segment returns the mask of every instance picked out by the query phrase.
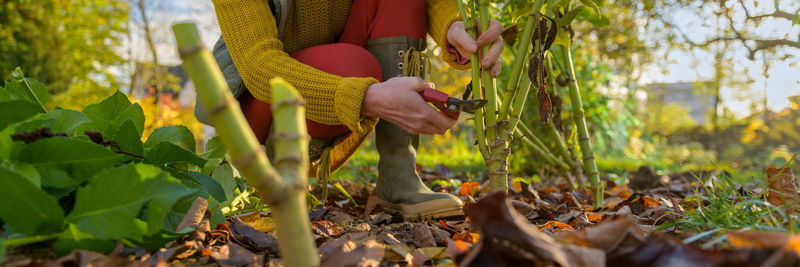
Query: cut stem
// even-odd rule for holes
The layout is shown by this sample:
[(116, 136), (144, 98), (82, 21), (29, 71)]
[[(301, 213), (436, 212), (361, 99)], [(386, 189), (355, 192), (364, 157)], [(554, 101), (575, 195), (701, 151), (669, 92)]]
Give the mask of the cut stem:
[(194, 24), (188, 23), (181, 23), (173, 26), (180, 54), (184, 67), (196, 86), (199, 99), (204, 107), (211, 107), (209, 115), (224, 145), (228, 150), (235, 164), (250, 185), (258, 191), (262, 201), (270, 205), (276, 224), (279, 246), (285, 265), (290, 266), (318, 266), (319, 262), (316, 246), (312, 238), (305, 196), (306, 184), (305, 175), (308, 164), (306, 148), (308, 140), (302, 108), (296, 91), (283, 81), (273, 79), (272, 84), (272, 105), (275, 116), (275, 137), (283, 141), (275, 145), (277, 171), (270, 165), (266, 154), (249, 127), (236, 101), (228, 88), (223, 76), (210, 52), (203, 47)]

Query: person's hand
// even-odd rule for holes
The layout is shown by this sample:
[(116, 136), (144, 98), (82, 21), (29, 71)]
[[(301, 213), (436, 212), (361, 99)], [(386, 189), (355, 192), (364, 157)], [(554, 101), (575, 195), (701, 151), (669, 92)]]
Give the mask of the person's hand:
[[(447, 34), (447, 42), (455, 48), (461, 56), (466, 57), (477, 51), (479, 47), (490, 44), (491, 46), (487, 54), (480, 58), (481, 62), (481, 66), (485, 69), (490, 70), (493, 77), (497, 77), (500, 73), (501, 65), (499, 61), (501, 53), (504, 47), (503, 39), (499, 37), (503, 30), (503, 26), (499, 21), (492, 19), (486, 32), (483, 32), (478, 38), (476, 42), (466, 31), (463, 21), (457, 21), (451, 24)], [(478, 25), (479, 21), (475, 23)]]
[(370, 117), (379, 117), (388, 121), (413, 134), (443, 134), (457, 121), (442, 114), (427, 103), (419, 93), (426, 88), (434, 88), (434, 84), (423, 80), (417, 77), (396, 77), (383, 82), (370, 85), (365, 94), (363, 101), (361, 114)]

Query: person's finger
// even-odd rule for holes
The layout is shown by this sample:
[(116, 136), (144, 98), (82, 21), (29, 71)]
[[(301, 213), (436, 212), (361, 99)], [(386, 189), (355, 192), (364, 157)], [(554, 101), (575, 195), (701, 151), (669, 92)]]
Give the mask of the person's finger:
[(488, 69), (492, 67), (498, 60), (501, 53), (504, 47), (502, 38), (497, 38), (489, 50), (487, 54), (482, 58), (481, 63), (484, 69)]
[(492, 67), (491, 72), (492, 77), (497, 78), (499, 75), (501, 71), (501, 66), (500, 62), (496, 62)]
[(487, 44), (492, 43), (499, 37), (503, 30), (503, 26), (499, 21), (492, 19), (490, 22), (489, 28), (478, 37), (477, 42), (478, 46)]
[(447, 130), (457, 121), (443, 114), (437, 110), (431, 110), (427, 116), (427, 120), (434, 128), (435, 133), (441, 134), (447, 131)]
[[(463, 26), (463, 22), (456, 22), (453, 27), (448, 31), (447, 38), (448, 43), (452, 44), (461, 55), (462, 56), (466, 57), (473, 53), (477, 50), (478, 46), (474, 39), (467, 33)], [(456, 23), (460, 23), (460, 25), (455, 25)]]

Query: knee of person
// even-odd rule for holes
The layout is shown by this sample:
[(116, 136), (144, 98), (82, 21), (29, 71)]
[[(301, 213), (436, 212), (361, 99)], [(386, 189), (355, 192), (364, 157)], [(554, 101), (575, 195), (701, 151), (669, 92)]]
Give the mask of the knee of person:
[(371, 77), (381, 81), (382, 71), (379, 62), (369, 51), (362, 47), (347, 43), (340, 43), (336, 44), (332, 44), (334, 51), (329, 59), (342, 65), (350, 73), (342, 74), (340, 76), (359, 77)]

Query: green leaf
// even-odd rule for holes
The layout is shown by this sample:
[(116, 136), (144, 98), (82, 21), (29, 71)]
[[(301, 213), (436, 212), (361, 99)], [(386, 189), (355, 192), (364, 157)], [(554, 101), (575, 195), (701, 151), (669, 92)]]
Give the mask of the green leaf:
[(9, 170), (17, 173), (31, 182), (35, 187), (40, 188), (41, 186), (41, 176), (34, 166), (28, 163), (15, 161), (11, 163)]
[(569, 25), (577, 16), (583, 9), (583, 6), (579, 6), (564, 14), (562, 17), (555, 20), (558, 26), (564, 27)]
[(555, 44), (561, 45), (565, 47), (569, 47), (571, 42), (570, 40), (569, 33), (563, 30), (563, 28), (559, 27), (558, 26), (558, 30), (554, 43)]
[(42, 181), (42, 186), (47, 188), (60, 189), (65, 189), (74, 186), (78, 185), (81, 181), (77, 181), (70, 176), (66, 171), (57, 166), (39, 166), (38, 168)]
[(21, 100), (11, 100), (13, 101), (0, 102), (0, 129), (3, 129), (13, 123), (19, 122), (31, 117), (42, 112), (41, 108), (37, 105), (27, 101)]
[(584, 5), (593, 9), (598, 16), (601, 15), (598, 4), (597, 4), (595, 0), (580, 0), (580, 2)]
[(14, 129), (11, 128), (13, 127), (9, 127), (4, 129), (0, 129), (0, 159), (10, 159), (12, 150), (15, 145), (13, 141), (10, 136), (14, 133)]
[(187, 173), (198, 182), (202, 187), (206, 191), (213, 197), (220, 200), (224, 202), (228, 199), (225, 191), (223, 187), (213, 178), (201, 173), (192, 171)]
[(11, 99), (10, 95), (9, 94), (5, 89), (4, 87), (0, 86), (0, 102), (10, 101)]
[(800, 14), (797, 14), (795, 18), (794, 17), (792, 25), (799, 24), (800, 24)]
[(145, 117), (141, 106), (137, 103), (131, 103), (125, 95), (118, 91), (99, 103), (88, 105), (83, 111), (91, 122), (85, 126), (85, 129), (98, 131), (105, 136), (111, 136), (117, 132), (118, 127), (128, 119), (132, 119), (139, 135), (143, 133)]
[(105, 240), (128, 239), (140, 240), (143, 234), (137, 227), (135, 219), (146, 203), (151, 202), (147, 207), (146, 217), (148, 222), (148, 233), (153, 233), (160, 229), (169, 206), (183, 196), (193, 192), (167, 173), (156, 167), (143, 164), (130, 164), (122, 167), (105, 169), (91, 178), (86, 186), (77, 190), (74, 210), (67, 217), (68, 221), (76, 224), (80, 230)]
[(221, 140), (218, 136), (214, 136), (206, 143), (205, 148), (205, 152), (200, 155), (207, 159), (216, 159), (225, 157), (226, 152), (227, 152), (221, 141)]
[[(10, 81), (6, 83), (4, 88), (8, 96), (8, 100), (21, 100), (29, 102), (34, 104), (41, 109), (41, 106), (37, 103), (41, 102), (42, 105), (49, 101), (49, 96), (46, 89), (41, 83), (32, 79), (26, 79), (29, 83), (31, 85), (31, 89), (33, 89), (33, 94), (38, 98), (39, 102), (37, 102), (35, 98), (32, 97), (30, 92), (25, 84), (22, 80)], [(30, 83), (30, 81), (34, 81), (36, 83)]]
[(5, 222), (9, 226), (15, 231), (31, 235), (51, 233), (59, 230), (64, 221), (64, 212), (55, 199), (34, 185), (29, 180), (14, 172), (4, 167), (0, 167), (0, 194), (3, 198), (3, 203), (0, 207), (0, 216)]
[(128, 119), (120, 126), (112, 139), (119, 145), (121, 149), (127, 152), (138, 154), (140, 155), (144, 153), (143, 142), (142, 144), (141, 138), (132, 119)]
[(55, 122), (52, 128), (52, 132), (56, 133), (61, 132), (67, 133), (69, 135), (73, 134), (76, 128), (82, 124), (90, 122), (86, 115), (83, 113), (75, 110), (67, 109), (63, 109), (52, 111), (47, 113), (45, 117), (50, 118), (54, 118)]
[(234, 176), (233, 169), (230, 163), (225, 163), (217, 166), (214, 168), (211, 176), (223, 189), (225, 193), (226, 199), (231, 200), (234, 198), (235, 191), (237, 184)]
[(4, 244), (4, 239), (0, 238), (0, 262), (4, 262), (4, 256), (6, 249), (5, 242)]
[(91, 234), (80, 230), (75, 224), (70, 223), (67, 228), (58, 238), (53, 245), (56, 251), (57, 255), (62, 256), (67, 254), (76, 249), (81, 249), (103, 253), (107, 253), (113, 250), (115, 242), (107, 240), (101, 240), (95, 237)]
[[(118, 163), (122, 156), (90, 141), (73, 138), (56, 137), (36, 141), (23, 147), (18, 160), (33, 164), (41, 173), (42, 170), (53, 171), (51, 168), (60, 169), (75, 180), (67, 185), (76, 185), (103, 169)], [(43, 184), (49, 184), (48, 177), (42, 173)]]
[(151, 133), (144, 145), (146, 148), (150, 148), (162, 142), (167, 142), (175, 144), (188, 150), (194, 152), (196, 147), (194, 136), (188, 128), (182, 125), (177, 126), (169, 126), (156, 129)]
[(161, 142), (146, 152), (146, 158), (144, 162), (149, 164), (160, 165), (171, 163), (184, 162), (190, 163), (197, 166), (203, 166), (206, 161), (193, 153), (175, 144), (167, 142)]

